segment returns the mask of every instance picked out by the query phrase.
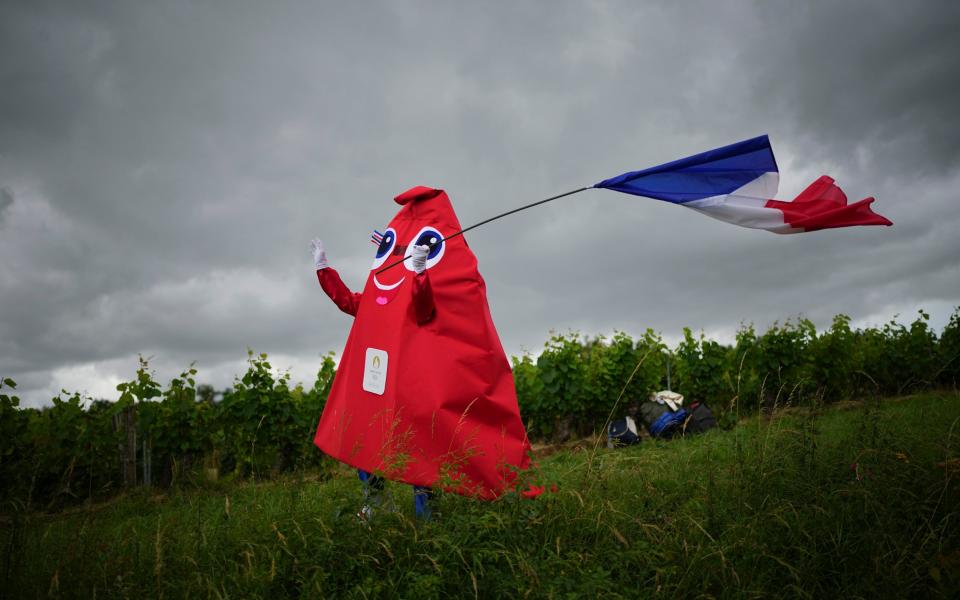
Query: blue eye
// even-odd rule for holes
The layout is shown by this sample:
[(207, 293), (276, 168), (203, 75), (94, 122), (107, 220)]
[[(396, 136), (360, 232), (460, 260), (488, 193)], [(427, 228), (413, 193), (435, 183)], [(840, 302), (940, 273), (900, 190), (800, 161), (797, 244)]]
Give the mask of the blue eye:
[(427, 257), (428, 261), (437, 257), (442, 252), (443, 246), (442, 236), (436, 231), (426, 231), (419, 235), (415, 243), (417, 245), (430, 245), (432, 248)]
[(388, 228), (382, 235), (382, 239), (377, 249), (376, 254), (370, 270), (378, 268), (385, 262), (390, 255), (396, 244), (396, 231), (392, 228)]
[[(427, 245), (431, 246), (431, 250), (428, 255), (426, 265), (428, 269), (437, 264), (442, 258), (444, 254), (446, 245), (443, 240), (443, 236), (437, 229), (428, 226), (421, 229), (411, 240), (409, 247)], [(404, 264), (409, 270), (414, 270), (411, 261), (405, 261)], [(407, 254), (410, 254), (408, 249)]]
[(395, 242), (396, 236), (393, 230), (389, 229), (384, 234), (376, 253), (376, 258), (381, 258), (391, 252)]

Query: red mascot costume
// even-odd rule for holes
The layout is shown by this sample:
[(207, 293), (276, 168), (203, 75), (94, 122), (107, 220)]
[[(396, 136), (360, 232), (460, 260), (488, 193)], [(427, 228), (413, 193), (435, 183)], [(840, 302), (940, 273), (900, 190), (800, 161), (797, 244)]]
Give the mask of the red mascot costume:
[[(462, 230), (445, 191), (418, 186), (394, 198), (402, 207), (383, 234), (362, 294), (351, 292), (327, 263), (321, 243), (315, 249), (320, 285), (341, 310), (355, 317), (315, 438), (315, 444), (327, 454), (362, 470), (418, 486), (439, 487), (464, 495), (493, 500), (512, 484), (518, 470), (527, 468), (529, 445), (519, 413), (512, 373), (492, 321), (476, 259), (462, 235), (446, 241), (443, 237)], [(416, 255), (377, 276), (377, 270), (410, 254)]]

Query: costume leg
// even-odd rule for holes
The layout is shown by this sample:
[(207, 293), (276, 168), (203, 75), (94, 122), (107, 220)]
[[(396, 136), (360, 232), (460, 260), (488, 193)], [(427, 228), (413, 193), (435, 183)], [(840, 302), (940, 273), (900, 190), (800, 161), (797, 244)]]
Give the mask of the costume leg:
[(357, 471), (360, 480), (364, 486), (364, 494), (367, 495), (372, 490), (376, 492), (382, 491), (384, 488), (384, 479), (363, 470), (359, 469)]
[(358, 476), (363, 486), (363, 493), (364, 503), (357, 516), (365, 520), (370, 520), (373, 516), (374, 508), (380, 508), (383, 503), (383, 492), (385, 484), (384, 479), (363, 470), (357, 469)]
[(430, 521), (432, 517), (432, 513), (430, 505), (430, 500), (434, 497), (431, 488), (422, 486), (414, 486), (414, 503), (415, 513), (417, 517), (426, 521)]

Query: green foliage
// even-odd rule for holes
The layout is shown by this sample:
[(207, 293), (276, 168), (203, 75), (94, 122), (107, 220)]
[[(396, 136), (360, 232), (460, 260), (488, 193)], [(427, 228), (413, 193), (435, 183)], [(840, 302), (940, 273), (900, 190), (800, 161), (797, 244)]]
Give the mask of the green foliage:
[(263, 475), (286, 468), (294, 444), (285, 433), (293, 429), (296, 418), (294, 401), (289, 388), (289, 373), (273, 374), (266, 353), (255, 355), (251, 349), (248, 353), (248, 371), (235, 381), (233, 389), (224, 394), (219, 413), (219, 426), (224, 430), (224, 451), (227, 457), (233, 459), (239, 472), (244, 475)]
[(538, 369), (529, 353), (525, 353), (522, 357), (512, 356), (511, 360), (514, 380), (520, 412), (524, 419), (528, 434), (534, 430), (541, 431), (540, 419), (544, 416), (539, 410), (544, 387), (539, 375)]
[(731, 377), (733, 373), (733, 350), (715, 341), (706, 339), (702, 332), (696, 339), (689, 328), (684, 328), (684, 338), (678, 346), (674, 354), (675, 375), (673, 387), (682, 391), (690, 400), (699, 400), (719, 409), (726, 408), (730, 403), (736, 391)]
[(856, 335), (850, 328), (850, 317), (843, 314), (835, 316), (830, 329), (812, 341), (809, 348), (811, 366), (811, 376), (813, 384), (819, 388), (822, 398), (827, 401), (834, 401), (858, 396), (861, 388), (863, 366), (863, 353)]
[(540, 424), (543, 433), (548, 435), (552, 433), (560, 426), (568, 430), (574, 420), (585, 413), (587, 397), (586, 366), (585, 361), (587, 352), (579, 340), (579, 334), (571, 333), (567, 335), (556, 334), (546, 343), (543, 351), (537, 361), (537, 368), (543, 388), (541, 394), (533, 408), (533, 419)]
[(30, 412), (18, 409), (20, 401), (18, 396), (8, 394), (3, 388), (16, 389), (16, 384), (11, 378), (1, 378), (0, 383), (0, 491), (0, 499), (13, 492), (24, 489), (28, 483), (24, 479), (25, 473), (18, 467), (26, 461), (30, 447), (29, 428)]
[(214, 403), (212, 388), (196, 385), (197, 369), (192, 365), (170, 381), (165, 390), (154, 378), (147, 360), (141, 357), (134, 379), (118, 384), (118, 402), (84, 399), (78, 394), (62, 394), (52, 400), (52, 406), (40, 410), (20, 409), (18, 398), (5, 393), (16, 386), (12, 379), (0, 380), (0, 500), (15, 499), (22, 503), (64, 504), (110, 492), (121, 486), (121, 455), (125, 434), (120, 427), (121, 413), (133, 409), (135, 417), (138, 463), (148, 460), (152, 466), (151, 484), (167, 486), (177, 481), (177, 475), (190, 475), (201, 467), (216, 471), (222, 461), (244, 475), (269, 475), (296, 468), (329, 466), (329, 460), (311, 442), (335, 373), (333, 353), (323, 356), (314, 386), (307, 390), (300, 386), (290, 389), (287, 374), (273, 374), (266, 355), (248, 353), (248, 370), (224, 396), (223, 402)]
[(756, 376), (762, 383), (759, 400), (769, 406), (773, 403), (787, 404), (812, 384), (809, 373), (810, 357), (806, 350), (816, 335), (814, 325), (808, 320), (802, 319), (795, 323), (788, 322), (781, 326), (775, 323), (757, 342), (756, 352), (751, 363), (757, 370)]
[(644, 399), (662, 384), (666, 348), (659, 335), (649, 329), (636, 343), (628, 334), (617, 332), (610, 341), (602, 337), (582, 340), (578, 333), (553, 334), (535, 363), (529, 355), (513, 358), (514, 376), (521, 412), (528, 426), (528, 434), (533, 438), (550, 438), (560, 441), (574, 435), (586, 435), (603, 426), (618, 400), (621, 407), (628, 407)]
[(553, 335), (539, 356), (512, 357), (519, 404), (531, 438), (561, 440), (572, 434), (587, 434), (602, 428), (612, 409), (617, 415), (627, 412), (651, 393), (665, 387), (666, 359), (672, 360), (673, 388), (691, 400), (705, 401), (724, 423), (733, 423), (737, 414), (747, 414), (759, 408), (803, 404), (813, 397), (826, 402), (877, 395), (898, 395), (943, 385), (954, 387), (960, 376), (960, 308), (956, 310), (939, 340), (928, 325), (929, 316), (922, 311), (909, 327), (893, 321), (880, 328), (852, 329), (849, 316), (837, 314), (828, 330), (818, 333), (809, 319), (776, 323), (761, 335), (749, 324), (739, 328), (732, 348), (685, 329), (683, 339), (671, 353), (657, 334), (649, 329), (636, 343), (626, 334), (617, 332), (612, 338), (581, 338), (580, 334)]
[(935, 382), (940, 366), (940, 353), (937, 347), (937, 339), (935, 333), (928, 326), (929, 315), (921, 310), (916, 320), (908, 327), (894, 321), (886, 324), (879, 330), (872, 328), (863, 332), (862, 337), (864, 356), (864, 371), (876, 385), (880, 394), (901, 394), (925, 389)]
[(735, 430), (611, 451), (562, 451), (540, 459), (535, 478), (559, 487), (531, 501), (510, 492), (496, 502), (482, 502), (445, 493), (436, 498), (437, 521), (426, 523), (414, 521), (410, 486), (388, 483), (400, 511), (376, 516), (368, 528), (353, 516), (363, 499), (355, 476), (346, 468), (322, 483), (290, 476), (263, 483), (232, 482), (213, 489), (133, 494), (108, 505), (56, 515), (24, 515), (0, 529), (0, 587), (9, 597), (68, 597), (417, 598), (592, 598), (682, 597), (733, 598), (956, 598), (960, 592), (960, 483), (951, 466), (960, 461), (960, 441), (953, 426), (960, 409), (960, 396), (933, 394), (841, 411), (791, 411), (774, 419), (748, 418)]
[(316, 447), (313, 442), (319, 418), (322, 413), (329, 395), (336, 371), (336, 365), (333, 351), (322, 357), (314, 384), (308, 391), (299, 385), (291, 391), (296, 409), (292, 428), (287, 432), (291, 442), (291, 465), (301, 468), (320, 465), (325, 457)]
[[(609, 415), (614, 403), (623, 391), (620, 401), (621, 407), (627, 407), (641, 401), (649, 395), (651, 384), (650, 379), (659, 377), (654, 364), (655, 360), (646, 354), (647, 346), (638, 347), (630, 336), (622, 332), (616, 332), (608, 343), (603, 337), (595, 338), (589, 345), (589, 357), (587, 363), (587, 381), (588, 397), (587, 410), (584, 415), (590, 431), (598, 424), (602, 425)], [(658, 353), (661, 349), (656, 346), (655, 338), (651, 336), (650, 340), (643, 339), (653, 347), (652, 353)], [(643, 360), (638, 370), (638, 363)]]
[[(685, 329), (675, 349), (668, 348), (658, 333), (648, 329), (636, 339), (623, 332), (589, 338), (574, 332), (551, 335), (540, 354), (511, 357), (519, 407), (530, 439), (558, 441), (602, 431), (609, 417), (631, 413), (651, 393), (666, 387), (667, 360), (672, 368), (672, 388), (692, 400), (706, 401), (722, 424), (730, 425), (759, 408), (895, 395), (944, 386), (955, 389), (960, 376), (960, 306), (939, 337), (928, 327), (929, 316), (922, 311), (909, 327), (893, 321), (878, 328), (854, 329), (848, 316), (837, 315), (829, 329), (818, 333), (809, 320), (786, 321), (759, 335), (751, 324), (741, 327), (731, 348)], [(0, 500), (16, 499), (25, 503), (57, 505), (108, 493), (120, 487), (121, 436), (118, 420), (121, 411), (135, 410), (138, 460), (151, 459), (153, 484), (168, 486), (182, 480), (191, 481), (202, 466), (206, 477), (233, 472), (239, 476), (263, 477), (319, 466), (327, 474), (333, 462), (313, 446), (314, 432), (337, 370), (333, 353), (322, 356), (314, 384), (291, 386), (289, 374), (275, 372), (266, 355), (248, 351), (247, 369), (217, 403), (212, 387), (197, 384), (197, 370), (192, 364), (164, 387), (154, 379), (147, 360), (141, 357), (134, 378), (117, 386), (117, 402), (93, 401), (65, 391), (43, 410), (21, 409), (11, 378), (0, 380)]]
[(139, 367), (136, 373), (136, 378), (129, 382), (124, 382), (117, 385), (117, 389), (121, 394), (117, 404), (123, 405), (134, 404), (138, 402), (148, 401), (161, 395), (161, 389), (159, 384), (154, 379), (149, 369), (148, 360), (140, 356), (139, 359)]
[(192, 366), (173, 379), (163, 393), (161, 402), (141, 404), (138, 413), (139, 426), (151, 449), (153, 464), (160, 468), (160, 483), (172, 482), (176, 472), (187, 469), (213, 450), (214, 442), (217, 437), (213, 428), (213, 405), (197, 399), (195, 378), (197, 370)]
[(226, 392), (218, 408), (216, 418), (217, 426), (222, 432), (222, 457), (227, 464), (234, 464), (239, 474), (259, 476), (274, 474), (296, 467), (303, 467), (320, 464), (324, 457), (313, 444), (313, 437), (335, 374), (335, 364), (332, 353), (323, 356), (314, 385), (308, 391), (299, 385), (290, 389), (288, 373), (273, 374), (266, 354), (257, 355), (248, 351), (248, 371), (236, 380), (233, 389)]
[(5, 378), (0, 381), (0, 437), (4, 442), (0, 450), (0, 470), (5, 463), (12, 462), (14, 456), (18, 451), (18, 447), (21, 443), (27, 428), (27, 413), (18, 409), (20, 400), (18, 396), (3, 393), (4, 386), (15, 390), (16, 384), (11, 378)]
[(960, 385), (960, 307), (956, 307), (948, 323), (941, 335), (939, 343), (939, 368), (937, 374), (937, 383), (955, 389)]
[(116, 405), (104, 403), (92, 403), (89, 410), (84, 409), (85, 400), (76, 393), (65, 398), (61, 395), (53, 399), (53, 405), (40, 411), (31, 411), (29, 421), (29, 443), (25, 446), (23, 460), (18, 464), (21, 480), (29, 479), (26, 502), (43, 499), (49, 502), (69, 502), (71, 498), (83, 498), (112, 487), (119, 473), (118, 436), (113, 427), (113, 415), (119, 410)]
[[(636, 343), (634, 352), (636, 373), (631, 384), (633, 392), (630, 397), (633, 402), (641, 402), (647, 399), (651, 393), (664, 389), (666, 385), (666, 364), (669, 350), (659, 334), (648, 328)], [(626, 384), (624, 379), (619, 385)]]

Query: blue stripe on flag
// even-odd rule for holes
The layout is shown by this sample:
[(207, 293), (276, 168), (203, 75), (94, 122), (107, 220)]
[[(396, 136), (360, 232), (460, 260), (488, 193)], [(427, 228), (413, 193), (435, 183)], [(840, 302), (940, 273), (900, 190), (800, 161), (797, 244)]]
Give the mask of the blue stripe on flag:
[(597, 183), (592, 187), (610, 189), (631, 194), (659, 199), (675, 203), (682, 203), (730, 193), (768, 172), (779, 172), (767, 135), (757, 137), (643, 170), (623, 174)]

